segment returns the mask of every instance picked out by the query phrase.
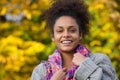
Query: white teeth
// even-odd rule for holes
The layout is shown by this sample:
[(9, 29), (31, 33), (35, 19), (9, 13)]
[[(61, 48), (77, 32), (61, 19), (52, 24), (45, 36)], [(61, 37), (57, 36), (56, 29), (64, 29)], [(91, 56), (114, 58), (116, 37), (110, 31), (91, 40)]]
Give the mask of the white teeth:
[(62, 41), (63, 44), (67, 44), (73, 42), (71, 41)]

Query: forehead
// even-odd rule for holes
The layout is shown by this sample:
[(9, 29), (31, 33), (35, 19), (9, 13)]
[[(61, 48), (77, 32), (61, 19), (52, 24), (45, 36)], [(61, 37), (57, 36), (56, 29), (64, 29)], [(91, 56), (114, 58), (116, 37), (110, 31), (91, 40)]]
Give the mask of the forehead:
[(78, 25), (75, 19), (76, 18), (74, 18), (70, 16), (63, 16), (59, 17), (58, 19), (56, 19), (54, 27), (60, 27), (58, 28), (67, 27), (78, 27)]

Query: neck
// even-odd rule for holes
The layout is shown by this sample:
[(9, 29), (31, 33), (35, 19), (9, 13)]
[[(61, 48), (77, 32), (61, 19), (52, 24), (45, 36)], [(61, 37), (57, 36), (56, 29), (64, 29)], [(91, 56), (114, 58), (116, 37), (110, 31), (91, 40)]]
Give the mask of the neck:
[(73, 52), (67, 53), (63, 52), (61, 53), (62, 57), (62, 59), (63, 65), (62, 63), (63, 67), (66, 67), (68, 69), (72, 67), (70, 66), (74, 65), (72, 63), (73, 55), (74, 53)]

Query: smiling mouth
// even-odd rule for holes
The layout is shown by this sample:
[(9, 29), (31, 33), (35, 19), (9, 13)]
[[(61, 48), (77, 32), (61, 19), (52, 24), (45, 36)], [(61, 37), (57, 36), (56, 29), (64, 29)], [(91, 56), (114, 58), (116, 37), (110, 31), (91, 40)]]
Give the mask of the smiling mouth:
[(70, 44), (74, 41), (68, 40), (64, 40), (66, 41), (61, 41), (62, 44)]

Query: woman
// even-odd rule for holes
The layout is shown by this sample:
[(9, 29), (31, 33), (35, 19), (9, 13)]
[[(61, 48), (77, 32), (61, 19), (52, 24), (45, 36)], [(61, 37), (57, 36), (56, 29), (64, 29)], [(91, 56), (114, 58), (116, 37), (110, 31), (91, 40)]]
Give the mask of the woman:
[(97, 53), (95, 54), (91, 54), (91, 53), (85, 46), (80, 43), (80, 41), (85, 34), (88, 33), (89, 29), (88, 25), (89, 23), (89, 15), (83, 1), (75, 0), (57, 0), (57, 1), (53, 3), (52, 7), (45, 11), (44, 16), (45, 14), (45, 19), (48, 27), (49, 26), (50, 26), (52, 37), (52, 39), (55, 43), (57, 47), (57, 48), (51, 56), (50, 54), (48, 61), (41, 62), (34, 70), (31, 77), (31, 80), (118, 80), (116, 76), (116, 73), (113, 67), (112, 67), (110, 59), (106, 56), (107, 55)]

